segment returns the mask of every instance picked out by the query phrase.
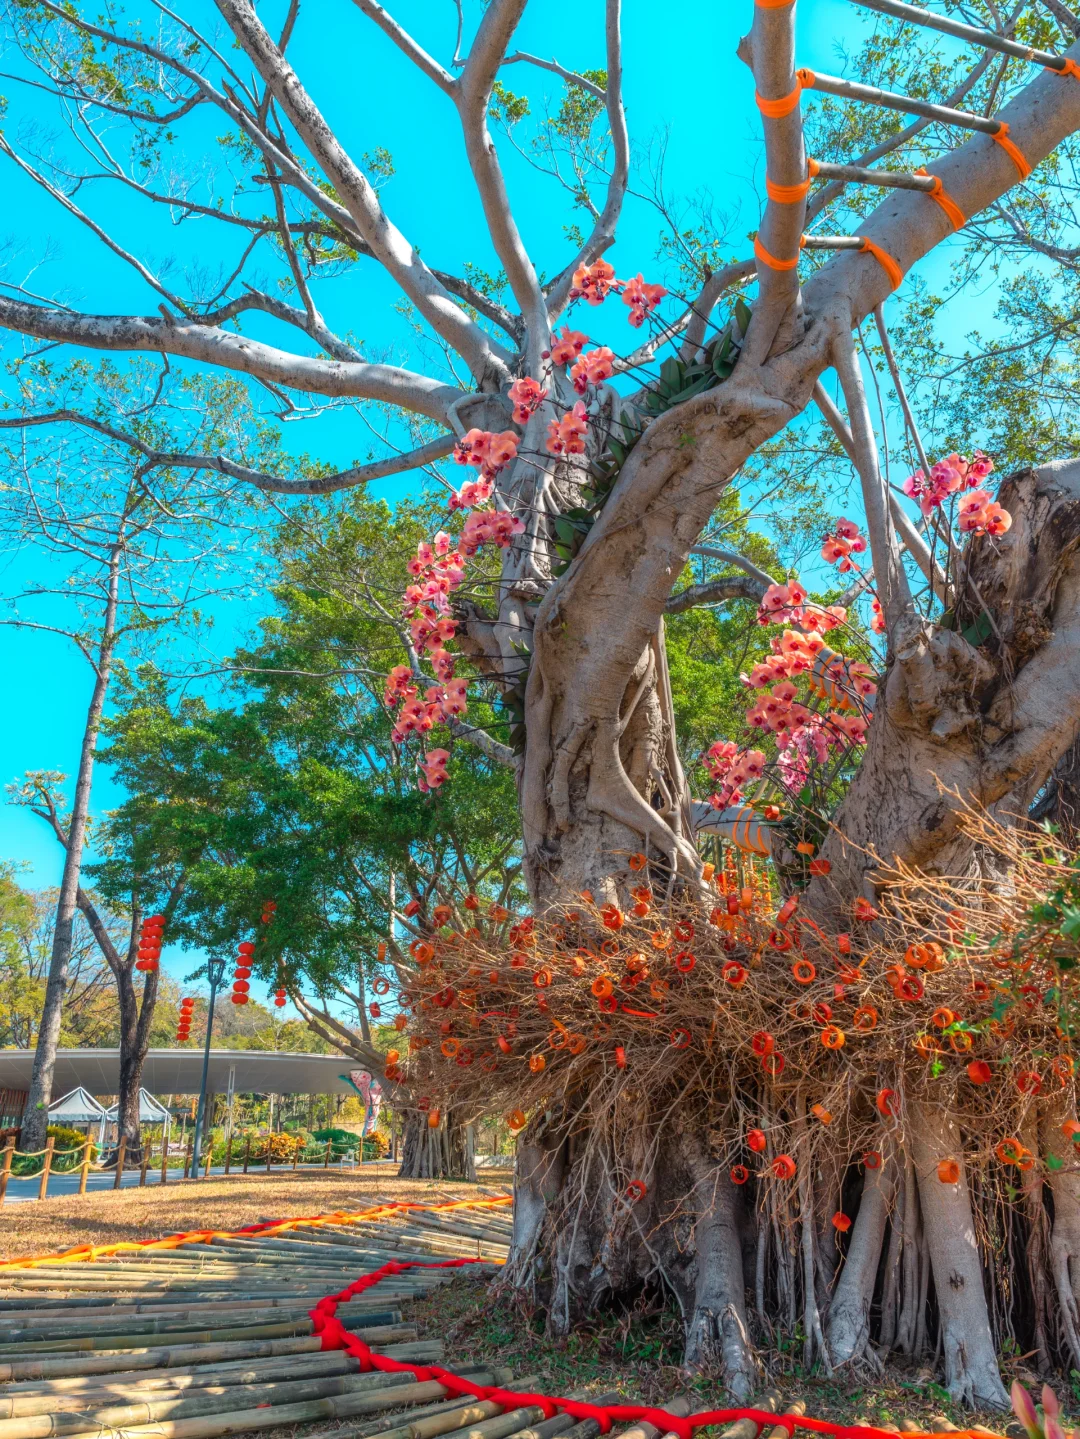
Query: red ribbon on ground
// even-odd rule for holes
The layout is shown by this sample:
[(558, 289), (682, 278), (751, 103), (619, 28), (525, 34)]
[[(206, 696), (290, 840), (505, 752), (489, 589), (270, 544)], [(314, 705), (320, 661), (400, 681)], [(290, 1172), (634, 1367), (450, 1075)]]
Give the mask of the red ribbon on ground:
[[(337, 1306), (377, 1285), (385, 1279), (414, 1268), (427, 1269), (457, 1268), (486, 1261), (470, 1257), (435, 1262), (391, 1261), (357, 1280), (339, 1293), (322, 1299), (310, 1313), (316, 1334), (321, 1336), (323, 1350), (343, 1350), (359, 1362), (362, 1370), (412, 1374), (420, 1382), (436, 1380), (452, 1395), (493, 1401), (509, 1408), (539, 1406), (547, 1419), (561, 1410), (577, 1420), (594, 1419), (606, 1435), (614, 1423), (652, 1423), (662, 1434), (674, 1433), (681, 1439), (691, 1439), (696, 1428), (748, 1419), (763, 1427), (783, 1427), (790, 1438), (796, 1428), (844, 1439), (895, 1439), (895, 1434), (872, 1426), (844, 1426), (801, 1416), (777, 1414), (751, 1408), (714, 1409), (682, 1417), (654, 1407), (628, 1404), (601, 1406), (579, 1401), (482, 1385), (437, 1366), (413, 1365), (374, 1353), (357, 1334), (346, 1329), (336, 1317)], [(967, 1439), (973, 1431), (960, 1431), (952, 1439)]]

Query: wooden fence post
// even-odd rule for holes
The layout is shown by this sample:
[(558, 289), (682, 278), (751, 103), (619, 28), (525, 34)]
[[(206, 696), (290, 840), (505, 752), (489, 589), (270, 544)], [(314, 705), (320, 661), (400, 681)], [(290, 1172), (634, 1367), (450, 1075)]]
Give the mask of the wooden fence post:
[(298, 1169), (298, 1165), (301, 1146), (300, 1145), (299, 1140), (296, 1140), (294, 1146), (294, 1154), (292, 1167), (294, 1172)]
[(232, 1133), (230, 1129), (226, 1140), (224, 1160), (224, 1175), (230, 1174), (231, 1161)]
[(122, 1133), (118, 1139), (116, 1154), (116, 1170), (113, 1189), (118, 1191), (121, 1187), (123, 1170), (126, 1156), (127, 1136)]
[(168, 1126), (163, 1126), (162, 1148), (160, 1182), (161, 1185), (167, 1185), (169, 1143), (168, 1132)]
[(324, 1169), (328, 1169), (330, 1162), (332, 1146), (332, 1139), (327, 1139), (324, 1161)]
[(147, 1173), (151, 1157), (151, 1150), (152, 1146), (150, 1140), (146, 1139), (143, 1145), (143, 1154), (140, 1172), (139, 1187), (146, 1187)]
[(212, 1162), (212, 1137), (208, 1138), (207, 1146), (204, 1170), (204, 1178), (209, 1178)]
[(43, 1167), (39, 1189), (39, 1199), (45, 1199), (47, 1195), (48, 1184), (50, 1175), (55, 1141), (55, 1137), (47, 1137)]
[(272, 1161), (272, 1149), (273, 1131), (269, 1130), (267, 1137), (266, 1162), (266, 1168), (268, 1175), (271, 1171)]
[(243, 1160), (243, 1172), (245, 1175), (248, 1173), (250, 1156), (251, 1140), (250, 1132), (245, 1137)]
[(5, 1145), (2, 1170), (0, 1168), (0, 1205), (4, 1202), (9, 1180), (15, 1149), (15, 1140), (12, 1136)]
[(92, 1157), (93, 1145), (93, 1140), (88, 1136), (85, 1142), (80, 1174), (79, 1194), (84, 1195), (87, 1189), (88, 1177)]
[(189, 1140), (186, 1147), (183, 1174), (183, 1179), (189, 1178), (192, 1159), (192, 1142)]

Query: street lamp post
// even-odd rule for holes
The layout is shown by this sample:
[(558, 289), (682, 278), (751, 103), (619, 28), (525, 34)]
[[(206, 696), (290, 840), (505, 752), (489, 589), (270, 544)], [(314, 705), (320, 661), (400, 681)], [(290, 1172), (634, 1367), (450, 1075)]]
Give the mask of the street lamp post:
[(205, 1118), (209, 1058), (217, 992), (224, 976), (225, 964), (224, 958), (209, 960), (207, 967), (207, 974), (210, 984), (210, 994), (200, 1090), (199, 1094), (192, 1153), (192, 1176), (197, 1177), (200, 1171), (200, 1154)]

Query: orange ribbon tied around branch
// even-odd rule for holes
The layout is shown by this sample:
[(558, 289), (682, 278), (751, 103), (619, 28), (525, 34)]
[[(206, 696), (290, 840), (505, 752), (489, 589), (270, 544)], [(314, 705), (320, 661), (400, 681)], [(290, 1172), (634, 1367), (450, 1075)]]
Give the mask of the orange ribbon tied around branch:
[(944, 189), (942, 181), (939, 176), (930, 176), (925, 167), (921, 167), (913, 173), (934, 179), (934, 189), (928, 192), (928, 196), (939, 206), (950, 222), (954, 230), (960, 230), (966, 223), (966, 217), (955, 202)]
[(869, 253), (884, 269), (890, 281), (893, 291), (899, 287), (903, 279), (903, 273), (897, 261), (883, 249), (866, 237), (860, 237), (862, 241), (861, 246), (861, 252)]
[[(781, 272), (793, 270), (799, 265), (799, 254), (789, 260), (780, 260), (770, 254), (761, 242), (759, 237), (755, 236), (753, 244), (755, 255), (760, 262), (770, 269)], [(800, 241), (800, 252), (802, 247), (802, 241)]]
[(795, 88), (786, 95), (776, 99), (768, 99), (755, 90), (755, 101), (759, 110), (765, 117), (774, 119), (786, 117), (796, 110), (800, 101), (801, 92), (804, 87), (801, 77), (804, 72), (798, 72), (796, 76)]
[(768, 197), (777, 203), (786, 204), (793, 204), (801, 202), (806, 196), (813, 180), (809, 176), (805, 181), (792, 185), (782, 185), (775, 182), (766, 176), (765, 184)]
[(999, 145), (1009, 156), (1017, 170), (1020, 179), (1024, 180), (1029, 176), (1032, 170), (1032, 166), (1017, 146), (1009, 137), (1010, 128), (1008, 123), (1003, 121), (1000, 125), (1000, 130), (991, 136), (992, 141)]

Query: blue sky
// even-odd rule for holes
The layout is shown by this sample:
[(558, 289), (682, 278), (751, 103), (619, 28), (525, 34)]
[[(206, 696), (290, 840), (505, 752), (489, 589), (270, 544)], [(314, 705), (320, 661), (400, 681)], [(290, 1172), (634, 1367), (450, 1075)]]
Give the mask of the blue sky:
[[(431, 264), (454, 271), (468, 259), (488, 270), (497, 269), (467, 172), (452, 107), (347, 0), (303, 7), (289, 57), (355, 157), (382, 145), (391, 151), (396, 172), (382, 192), (386, 210)], [(676, 197), (711, 195), (716, 208), (731, 217), (732, 249), (741, 254), (758, 219), (759, 128), (750, 73), (735, 57), (736, 42), (752, 20), (750, 2), (658, 7), (647, 0), (625, 0), (625, 100), (633, 143), (642, 155), (666, 136), (665, 188)], [(154, 313), (159, 299), (130, 269), (0, 155), (7, 206), (0, 226), (4, 279), (26, 282), (34, 291), (88, 311)], [(16, 780), (28, 769), (73, 770), (91, 684), (87, 663), (64, 640), (0, 627), (0, 665), (9, 678), (9, 701), (0, 714), (0, 780)], [(115, 186), (84, 190), (81, 202), (152, 269), (167, 270), (179, 290), (185, 268), (229, 263), (237, 241), (222, 247), (212, 221), (170, 226), (167, 213)], [(320, 284), (316, 297), (333, 327), (355, 334), (374, 358), (384, 353), (420, 366), (414, 338), (393, 306), (397, 298), (389, 281), (370, 266)], [(602, 66), (602, 1), (532, 0), (517, 39), (517, 47), (579, 69)], [(535, 261), (550, 274), (571, 254), (560, 227), (571, 217), (563, 193), (512, 152), (504, 162), (519, 224)], [(845, 0), (799, 0), (799, 63), (837, 70), (837, 44), (855, 42), (865, 14)], [(57, 883), (61, 856), (45, 826), (24, 811), (0, 804), (0, 857), (26, 865), (24, 883)], [(371, 441), (352, 413), (338, 413), (287, 429), (287, 443), (338, 463), (367, 456)], [(5, 80), (7, 135), (47, 137), (58, 153), (75, 158), (74, 146), (47, 99)], [(653, 270), (660, 218), (646, 204), (630, 204), (611, 257), (619, 274)], [(400, 0), (389, 8), (440, 60), (452, 54), (454, 9), (449, 0)], [(178, 128), (180, 154), (193, 163), (222, 163), (217, 141), (225, 121), (199, 114)], [(556, 106), (562, 88), (555, 77), (519, 63), (504, 70), (503, 81), (541, 110), (547, 95)], [(257, 606), (219, 606), (216, 643), (222, 652), (257, 619)], [(97, 768), (93, 807), (99, 814), (119, 799), (107, 768)], [(623, 350), (636, 338), (616, 305), (604, 339)], [(284, 344), (290, 339), (270, 322), (250, 325), (251, 332)], [(0, 594), (8, 594), (21, 566), (0, 563)], [(167, 952), (166, 965), (178, 977), (190, 970), (191, 958)], [(182, 4), (184, 16), (207, 23), (212, 6)], [(259, 9), (273, 31), (280, 24), (278, 0)], [(11, 51), (0, 58), (0, 69), (18, 70), (20, 60)], [(409, 482), (397, 480), (381, 487), (392, 498)]]

